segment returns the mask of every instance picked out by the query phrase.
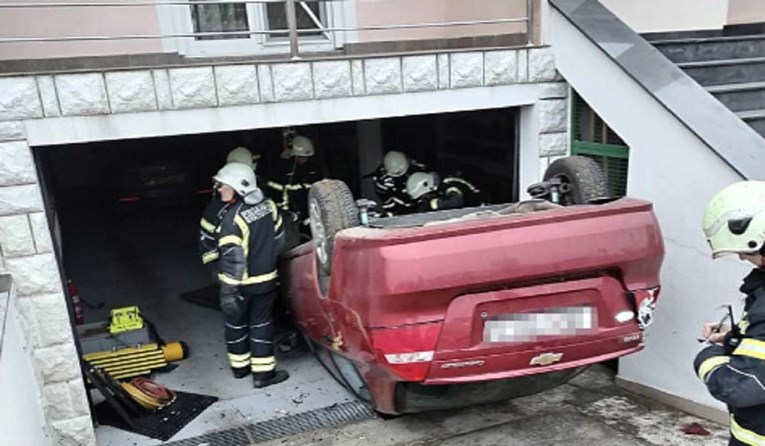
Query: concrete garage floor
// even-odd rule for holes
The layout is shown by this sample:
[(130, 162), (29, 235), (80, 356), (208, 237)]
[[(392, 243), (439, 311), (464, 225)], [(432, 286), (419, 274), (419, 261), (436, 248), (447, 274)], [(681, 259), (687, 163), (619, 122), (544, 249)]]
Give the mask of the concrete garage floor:
[[(279, 364), (293, 375), (286, 383), (259, 391), (252, 389), (250, 381), (231, 378), (224, 350), (222, 322), (219, 312), (178, 299), (179, 293), (208, 285), (208, 275), (198, 262), (196, 248), (198, 214), (196, 210), (142, 215), (120, 221), (94, 211), (69, 213), (64, 226), (64, 251), (67, 275), (80, 287), (80, 296), (92, 303), (104, 302), (102, 310), (86, 309), (86, 321), (106, 320), (110, 307), (137, 304), (167, 341), (183, 340), (191, 347), (191, 357), (179, 363), (180, 367), (168, 374), (155, 374), (154, 379), (173, 389), (218, 396), (221, 400), (209, 408), (170, 441), (177, 441), (206, 433), (300, 413), (353, 400), (308, 353), (297, 351), (279, 357)], [(396, 445), (557, 445), (692, 446), (727, 444), (727, 428), (672, 410), (655, 402), (628, 393), (613, 384), (613, 373), (605, 367), (594, 367), (567, 384), (537, 395), (496, 404), (457, 410), (410, 415), (391, 420), (375, 419), (339, 428), (315, 431), (260, 444), (267, 446), (307, 445), (317, 446)], [(96, 429), (98, 444), (110, 446), (138, 446), (162, 444), (158, 441), (105, 426)], [(697, 422), (713, 433), (708, 437), (687, 436), (681, 432), (682, 425)]]
[[(457, 410), (410, 415), (391, 420), (375, 419), (337, 429), (317, 431), (257, 444), (261, 446), (355, 446), (361, 444), (380, 446), (408, 445), (533, 446), (718, 446), (727, 444), (728, 435), (727, 428), (674, 410), (656, 402), (629, 393), (614, 385), (612, 372), (605, 367), (595, 366), (565, 385), (536, 395), (500, 403)], [(712, 433), (708, 437), (686, 435), (680, 430), (684, 426), (695, 421)]]
[[(153, 374), (153, 379), (172, 389), (215, 396), (221, 399), (173, 437), (173, 441), (200, 435), (208, 431), (229, 429), (237, 426), (342, 403), (354, 399), (321, 366), (307, 351), (296, 351), (280, 356), (278, 366), (290, 372), (291, 378), (285, 383), (262, 390), (254, 390), (249, 379), (233, 380), (228, 364), (223, 337), (223, 320), (218, 311), (187, 302), (178, 298), (180, 293), (209, 285), (209, 276), (198, 260), (196, 249), (199, 214), (196, 210), (137, 215), (120, 221), (96, 211), (69, 213), (63, 224), (64, 254), (67, 275), (78, 285), (81, 297), (92, 304), (103, 303), (101, 310), (85, 308), (86, 322), (107, 320), (110, 308), (137, 304), (144, 315), (156, 325), (161, 336), (168, 342), (182, 340), (190, 346), (191, 357), (177, 363), (179, 367), (168, 374)], [(96, 428), (98, 445), (156, 445), (159, 441), (106, 426)]]

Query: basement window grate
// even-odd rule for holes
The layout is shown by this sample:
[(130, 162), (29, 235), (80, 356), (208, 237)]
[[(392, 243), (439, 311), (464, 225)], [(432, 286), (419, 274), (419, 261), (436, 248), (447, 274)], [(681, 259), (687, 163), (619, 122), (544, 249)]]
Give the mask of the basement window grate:
[(620, 197), (626, 195), (629, 163), (629, 148), (626, 144), (588, 104), (574, 91), (572, 98), (571, 151), (572, 155), (586, 156), (598, 163), (605, 173), (612, 196)]
[(306, 412), (278, 418), (239, 427), (232, 429), (219, 431), (165, 444), (173, 446), (246, 446), (311, 431), (328, 428), (337, 427), (376, 418), (377, 416), (373, 409), (365, 403), (352, 401)]

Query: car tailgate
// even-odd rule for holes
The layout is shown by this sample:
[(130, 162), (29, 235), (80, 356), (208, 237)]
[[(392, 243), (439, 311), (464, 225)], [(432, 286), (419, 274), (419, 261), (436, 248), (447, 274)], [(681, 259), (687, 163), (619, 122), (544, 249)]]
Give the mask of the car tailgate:
[(623, 317), (634, 314), (620, 282), (612, 277), (601, 276), (591, 278), (487, 292), (461, 295), (452, 301), (447, 311), (436, 347), (432, 365), (426, 383), (444, 383), (513, 377), (537, 372), (583, 365), (599, 358), (638, 348), (642, 339), (642, 335), (633, 317)]
[(352, 309), (363, 318), (366, 328), (383, 327), (443, 320), (452, 301), (463, 295), (519, 287), (540, 282), (561, 281), (602, 274), (607, 271), (619, 276), (626, 289), (642, 289), (658, 286), (658, 274), (663, 258), (663, 240), (650, 203), (630, 198), (604, 205), (582, 206), (518, 215), (511, 215), (414, 228), (389, 230), (356, 228), (340, 232), (337, 237), (330, 294), (333, 299)]

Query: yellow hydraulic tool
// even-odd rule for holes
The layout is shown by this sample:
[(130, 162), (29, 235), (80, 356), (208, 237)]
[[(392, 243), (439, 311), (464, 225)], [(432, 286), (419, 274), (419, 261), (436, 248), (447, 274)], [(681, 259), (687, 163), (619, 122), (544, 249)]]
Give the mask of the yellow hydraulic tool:
[(124, 307), (112, 309), (110, 313), (110, 318), (109, 331), (112, 335), (129, 331), (142, 329), (144, 325), (144, 321), (141, 315), (140, 310), (137, 306), (127, 306), (129, 307)]

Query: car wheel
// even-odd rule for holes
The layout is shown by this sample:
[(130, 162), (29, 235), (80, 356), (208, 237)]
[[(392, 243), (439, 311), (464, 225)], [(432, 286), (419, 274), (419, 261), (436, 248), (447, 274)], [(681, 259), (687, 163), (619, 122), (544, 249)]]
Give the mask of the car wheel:
[(556, 178), (569, 187), (567, 192), (562, 194), (561, 204), (570, 205), (589, 204), (607, 200), (611, 197), (605, 176), (599, 165), (590, 158), (582, 156), (572, 156), (556, 160), (547, 168), (543, 180), (548, 181)]
[(313, 184), (309, 192), (309, 206), (310, 226), (316, 255), (317, 269), (319, 276), (320, 287), (323, 293), (327, 292), (332, 267), (334, 240), (337, 233), (345, 229), (359, 225), (359, 215), (353, 196), (346, 184), (339, 180), (323, 180)]

